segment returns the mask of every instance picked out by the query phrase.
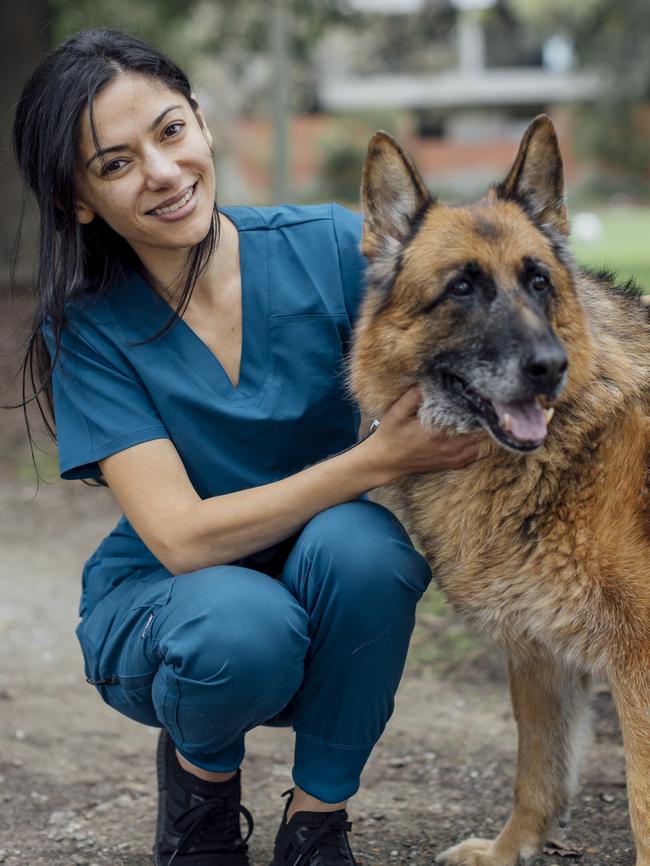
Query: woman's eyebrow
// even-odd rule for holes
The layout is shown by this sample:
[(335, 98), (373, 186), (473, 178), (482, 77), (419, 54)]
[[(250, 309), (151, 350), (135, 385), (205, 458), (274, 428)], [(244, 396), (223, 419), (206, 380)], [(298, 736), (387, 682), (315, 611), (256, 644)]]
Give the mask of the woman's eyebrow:
[(172, 105), (165, 109), (161, 113), (152, 123), (149, 128), (149, 132), (154, 132), (155, 130), (160, 124), (166, 115), (170, 112), (177, 109), (181, 109), (184, 107), (181, 105)]
[[(119, 144), (100, 149), (86, 162), (86, 169), (96, 159), (108, 154), (129, 149), (129, 144)], [(161, 123), (167, 114), (172, 111), (183, 108), (183, 105), (172, 105), (163, 110), (152, 123), (148, 130), (149, 133), (154, 132)]]

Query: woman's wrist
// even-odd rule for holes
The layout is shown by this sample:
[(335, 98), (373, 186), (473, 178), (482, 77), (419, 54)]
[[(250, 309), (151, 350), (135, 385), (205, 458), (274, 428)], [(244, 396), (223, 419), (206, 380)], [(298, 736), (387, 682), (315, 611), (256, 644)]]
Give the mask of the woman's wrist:
[(357, 460), (360, 460), (358, 472), (360, 478), (367, 479), (367, 489), (371, 490), (395, 481), (401, 474), (395, 466), (384, 446), (382, 439), (373, 432), (360, 441), (352, 450)]

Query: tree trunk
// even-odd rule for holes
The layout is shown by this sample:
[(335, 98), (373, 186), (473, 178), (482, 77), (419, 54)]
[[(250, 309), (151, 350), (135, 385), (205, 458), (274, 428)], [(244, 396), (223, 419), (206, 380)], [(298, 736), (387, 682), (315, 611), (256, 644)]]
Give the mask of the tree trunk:
[[(50, 46), (51, 12), (48, 0), (20, 0), (20, 2), (0, 2), (0, 187), (4, 204), (0, 210), (0, 294), (6, 291), (10, 281), (10, 267), (23, 201), (22, 187), (17, 167), (11, 149), (11, 131), (15, 106), (24, 82)], [(34, 209), (31, 205), (26, 208), (22, 244), (16, 266), (16, 285), (21, 289), (30, 285), (34, 269), (35, 227)]]

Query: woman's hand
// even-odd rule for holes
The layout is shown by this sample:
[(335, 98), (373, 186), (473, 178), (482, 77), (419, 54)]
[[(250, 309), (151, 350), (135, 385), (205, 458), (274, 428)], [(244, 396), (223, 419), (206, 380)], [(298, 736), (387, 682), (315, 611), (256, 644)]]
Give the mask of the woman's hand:
[(471, 434), (459, 434), (451, 435), (439, 429), (426, 430), (416, 414), (422, 402), (422, 395), (418, 385), (414, 385), (388, 409), (375, 433), (366, 441), (376, 449), (376, 458), (381, 460), (386, 470), (394, 473), (394, 479), (409, 474), (461, 468), (468, 465), (478, 459), (481, 442), (485, 440), (486, 434), (482, 432)]
[(288, 477), (256, 487), (203, 499), (199, 497), (173, 444), (167, 439), (152, 440), (127, 448), (100, 461), (100, 467), (111, 489), (136, 531), (158, 559), (175, 575), (218, 564), (228, 563), (276, 543), (298, 531), (316, 514), (407, 474), (462, 467), (476, 459), (482, 434), (467, 436), (451, 436), (439, 431), (427, 432), (416, 415), (421, 398), (418, 388), (412, 388), (391, 406), (373, 435), (357, 445)]

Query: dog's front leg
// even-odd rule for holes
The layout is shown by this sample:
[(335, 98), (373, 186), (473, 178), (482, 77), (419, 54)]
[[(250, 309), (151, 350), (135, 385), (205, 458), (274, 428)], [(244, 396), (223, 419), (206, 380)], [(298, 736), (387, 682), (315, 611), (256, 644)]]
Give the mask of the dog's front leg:
[(631, 821), (637, 849), (636, 866), (650, 866), (650, 647), (645, 653), (637, 656), (634, 665), (628, 663), (622, 675), (611, 680), (612, 692), (617, 708), (623, 736), (626, 762), (628, 797)]
[(509, 667), (512, 702), (519, 735), (518, 762), (514, 794), (514, 807), (506, 824), (496, 840), (469, 839), (447, 850), (437, 858), (436, 862), (445, 866), (516, 866), (532, 862), (538, 854), (555, 819), (567, 815), (570, 798), (577, 774), (580, 741), (588, 720), (589, 677), (573, 672), (561, 664), (531, 649), (531, 655), (524, 660), (511, 660)]

